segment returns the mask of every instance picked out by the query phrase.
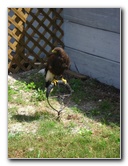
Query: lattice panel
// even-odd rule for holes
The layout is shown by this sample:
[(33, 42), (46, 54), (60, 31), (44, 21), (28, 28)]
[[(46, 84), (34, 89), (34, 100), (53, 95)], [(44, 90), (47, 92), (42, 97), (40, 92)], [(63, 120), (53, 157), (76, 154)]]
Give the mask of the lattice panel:
[(26, 71), (35, 68), (37, 68), (37, 63), (39, 68), (41, 68), (46, 60), (46, 57), (53, 48), (59, 45), (64, 46), (62, 39), (64, 34), (63, 29), (62, 31), (63, 18), (61, 17), (62, 9), (60, 8), (55, 9), (49, 8), (42, 8), (44, 9), (38, 8), (9, 8), (8, 11), (8, 68), (9, 72), (15, 73), (23, 71)]

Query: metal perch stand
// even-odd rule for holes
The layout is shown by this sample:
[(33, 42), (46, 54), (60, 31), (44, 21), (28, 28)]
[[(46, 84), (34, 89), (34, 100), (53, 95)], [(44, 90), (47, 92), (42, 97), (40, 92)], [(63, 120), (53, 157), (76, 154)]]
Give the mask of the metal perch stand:
[[(57, 80), (57, 85), (53, 84), (55, 83), (51, 83), (47, 89), (46, 94), (47, 101), (50, 107), (55, 111), (56, 111), (58, 116), (57, 119), (60, 119), (60, 115), (62, 111), (66, 106), (66, 104), (70, 102), (69, 101), (68, 99), (67, 101), (64, 105), (64, 101), (65, 99), (70, 97), (73, 91), (68, 83), (65, 84), (62, 80)], [(60, 109), (58, 109), (54, 108), (54, 107), (51, 103), (49, 99), (51, 98), (56, 98), (58, 99), (61, 106)], [(51, 91), (57, 86), (57, 88), (59, 92), (59, 93), (52, 96), (49, 95), (53, 92)], [(63, 91), (61, 94), (60, 91), (60, 86), (62, 86)]]

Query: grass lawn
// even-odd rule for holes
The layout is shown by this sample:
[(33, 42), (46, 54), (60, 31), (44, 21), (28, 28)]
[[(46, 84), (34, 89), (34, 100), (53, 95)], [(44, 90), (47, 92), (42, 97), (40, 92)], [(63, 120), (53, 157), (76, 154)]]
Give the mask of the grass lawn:
[[(74, 91), (66, 108), (62, 112), (60, 121), (57, 120), (57, 115), (55, 111), (50, 108), (48, 104), (45, 96), (44, 85), (44, 79), (42, 75), (37, 73), (37, 70), (32, 70), (32, 71), (19, 74), (15, 75), (10, 75), (8, 78), (8, 157), (11, 158), (83, 158), (87, 159), (96, 158), (121, 158), (121, 150), (120, 133), (120, 92), (113, 87), (102, 84), (95, 80), (88, 77), (85, 81), (76, 78), (67, 76), (70, 85)], [(57, 106), (58, 102), (56, 100), (52, 102), (54, 106)]]

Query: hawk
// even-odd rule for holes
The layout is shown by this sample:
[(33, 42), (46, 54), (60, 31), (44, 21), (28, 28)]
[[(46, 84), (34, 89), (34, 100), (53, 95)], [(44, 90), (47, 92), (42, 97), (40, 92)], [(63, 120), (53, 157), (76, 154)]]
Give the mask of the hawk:
[(67, 82), (65, 81), (67, 80), (63, 79), (62, 75), (66, 69), (69, 69), (70, 65), (70, 61), (69, 57), (66, 52), (65, 52), (63, 48), (59, 47), (55, 47), (52, 51), (48, 57), (47, 63), (45, 69), (45, 79), (46, 83), (45, 87), (48, 88), (48, 87), (51, 83), (52, 81), (56, 86), (57, 80), (55, 79), (57, 76), (61, 76), (61, 80), (65, 83)]

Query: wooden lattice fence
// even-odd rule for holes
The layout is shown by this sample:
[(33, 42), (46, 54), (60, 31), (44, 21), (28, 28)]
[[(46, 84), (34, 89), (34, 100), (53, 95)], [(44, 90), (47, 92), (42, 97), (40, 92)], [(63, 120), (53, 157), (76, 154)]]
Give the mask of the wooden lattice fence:
[(37, 68), (37, 63), (40, 69), (43, 65), (49, 52), (56, 46), (59, 45), (64, 46), (62, 39), (64, 34), (62, 29), (63, 19), (61, 16), (62, 10), (61, 8), (29, 8), (8, 8), (8, 68), (9, 72), (14, 73), (30, 70), (36, 68)]

